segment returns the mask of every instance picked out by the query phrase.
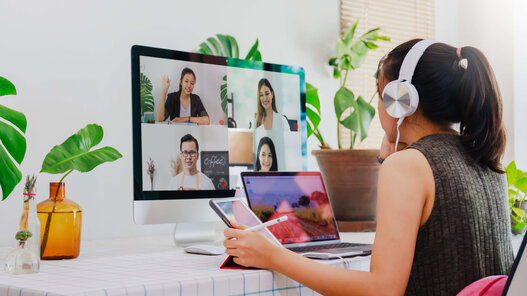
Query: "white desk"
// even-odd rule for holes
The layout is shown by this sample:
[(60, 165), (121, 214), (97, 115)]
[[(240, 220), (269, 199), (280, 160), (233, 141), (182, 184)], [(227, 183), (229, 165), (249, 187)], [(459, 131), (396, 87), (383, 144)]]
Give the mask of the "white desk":
[[(81, 295), (85, 296), (142, 295), (176, 295), (180, 296), (199, 295), (319, 295), (313, 291), (295, 282), (281, 274), (267, 270), (222, 270), (218, 268), (227, 256), (208, 256), (187, 254), (175, 246), (169, 236), (161, 237), (145, 237), (98, 241), (86, 241), (82, 243), (80, 256), (76, 260), (42, 261), (40, 273), (25, 275), (9, 275), (2, 270), (5, 257), (11, 248), (0, 248), (0, 261), (2, 268), (0, 272), (0, 296), (32, 296)], [(363, 243), (373, 243), (375, 233), (343, 233), (343, 241)], [(369, 271), (370, 257), (351, 258), (346, 260), (350, 269)], [(344, 267), (342, 259), (319, 262)]]

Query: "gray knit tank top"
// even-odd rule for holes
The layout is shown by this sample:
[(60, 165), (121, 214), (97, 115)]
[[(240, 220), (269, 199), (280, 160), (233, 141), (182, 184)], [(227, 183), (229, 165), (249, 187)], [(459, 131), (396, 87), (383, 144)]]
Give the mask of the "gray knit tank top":
[(507, 274), (513, 262), (513, 253), (511, 243), (511, 230), (508, 206), (506, 175), (494, 172), (487, 167), (472, 164), (471, 159), (462, 146), (458, 135), (448, 134), (435, 134), (424, 137), (411, 145), (406, 149), (417, 149), (425, 156), (433, 172), (435, 183), (435, 199), (431, 215), (425, 224), (419, 229), (411, 272), (405, 295), (455, 295), (472, 282), (487, 276)]

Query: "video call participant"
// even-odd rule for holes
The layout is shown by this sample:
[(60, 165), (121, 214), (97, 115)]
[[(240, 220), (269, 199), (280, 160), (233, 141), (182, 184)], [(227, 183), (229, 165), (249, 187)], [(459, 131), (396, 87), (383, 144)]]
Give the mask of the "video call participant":
[(170, 81), (167, 75), (163, 76), (161, 81), (163, 89), (156, 116), (156, 120), (159, 122), (165, 121), (168, 117), (172, 122), (181, 123), (193, 123), (201, 125), (210, 125), (210, 119), (206, 110), (199, 96), (195, 94), (192, 94), (196, 79), (194, 72), (188, 68), (184, 68), (182, 71), (178, 91), (167, 95), (168, 90), (170, 86)]
[(262, 78), (258, 83), (257, 94), (257, 103), (256, 124), (256, 128), (267, 130), (278, 131), (283, 133), (285, 131), (289, 131), (290, 129), (287, 119), (282, 114), (278, 113), (276, 105), (276, 98), (275, 93), (270, 83), (266, 78)]
[[(377, 211), (376, 232), (369, 271), (348, 270), (327, 265), (308, 259), (270, 242), (258, 232), (251, 232), (230, 228), (224, 231), (226, 237), (236, 238), (223, 241), (228, 254), (234, 256), (234, 262), (245, 266), (272, 269), (324, 295), (455, 295), (468, 285), (486, 276), (507, 274), (513, 262), (510, 216), (508, 206), (507, 179), (501, 162), (507, 142), (502, 119), (502, 101), (498, 85), (491, 67), (482, 52), (473, 47), (456, 48), (443, 43), (434, 43), (424, 51), (415, 68), (411, 81), (419, 96), (417, 108), (414, 113), (406, 115), (404, 121), (389, 115), (392, 100), (388, 96), (378, 101), (378, 112), (381, 125), (386, 134), (380, 149), (380, 157), (385, 159), (379, 170), (377, 193)], [(390, 82), (398, 79), (405, 58), (412, 47), (420, 40), (414, 39), (397, 46), (379, 64), (377, 87), (380, 95)], [(394, 149), (399, 134), (402, 146), (408, 145), (406, 149)], [(460, 124), (459, 132), (452, 127), (455, 122)]]
[(183, 166), (183, 171), (172, 178), (169, 184), (169, 190), (215, 190), (214, 186), (211, 180), (204, 174), (198, 171), (197, 166), (197, 162), (199, 159), (199, 143), (192, 135), (188, 134), (181, 138), (180, 145), (180, 156)]
[(255, 166), (255, 170), (261, 172), (278, 171), (278, 164), (276, 152), (275, 147), (271, 138), (267, 137), (262, 137), (259, 142), (257, 152), (256, 162)]

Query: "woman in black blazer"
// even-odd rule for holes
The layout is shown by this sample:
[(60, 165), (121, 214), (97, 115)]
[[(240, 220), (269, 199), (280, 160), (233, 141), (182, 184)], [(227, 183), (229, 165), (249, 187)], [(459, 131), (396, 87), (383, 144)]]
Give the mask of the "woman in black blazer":
[(188, 68), (184, 68), (182, 71), (180, 80), (179, 91), (167, 94), (170, 83), (168, 76), (164, 75), (161, 82), (163, 88), (162, 95), (156, 115), (156, 120), (160, 122), (169, 118), (170, 121), (182, 123), (187, 122), (202, 125), (210, 125), (210, 119), (206, 110), (199, 96), (192, 93), (196, 79), (194, 72)]

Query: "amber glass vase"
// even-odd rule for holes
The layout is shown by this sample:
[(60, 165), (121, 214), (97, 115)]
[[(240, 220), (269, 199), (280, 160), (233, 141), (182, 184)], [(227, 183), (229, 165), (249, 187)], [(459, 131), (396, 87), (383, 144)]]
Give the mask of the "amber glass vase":
[(71, 259), (78, 257), (80, 249), (81, 225), (82, 212), (79, 205), (65, 197), (65, 183), (50, 183), (50, 195), (48, 199), (38, 204), (37, 209), (37, 213), (41, 223), (41, 236), (40, 255), (42, 260)]

